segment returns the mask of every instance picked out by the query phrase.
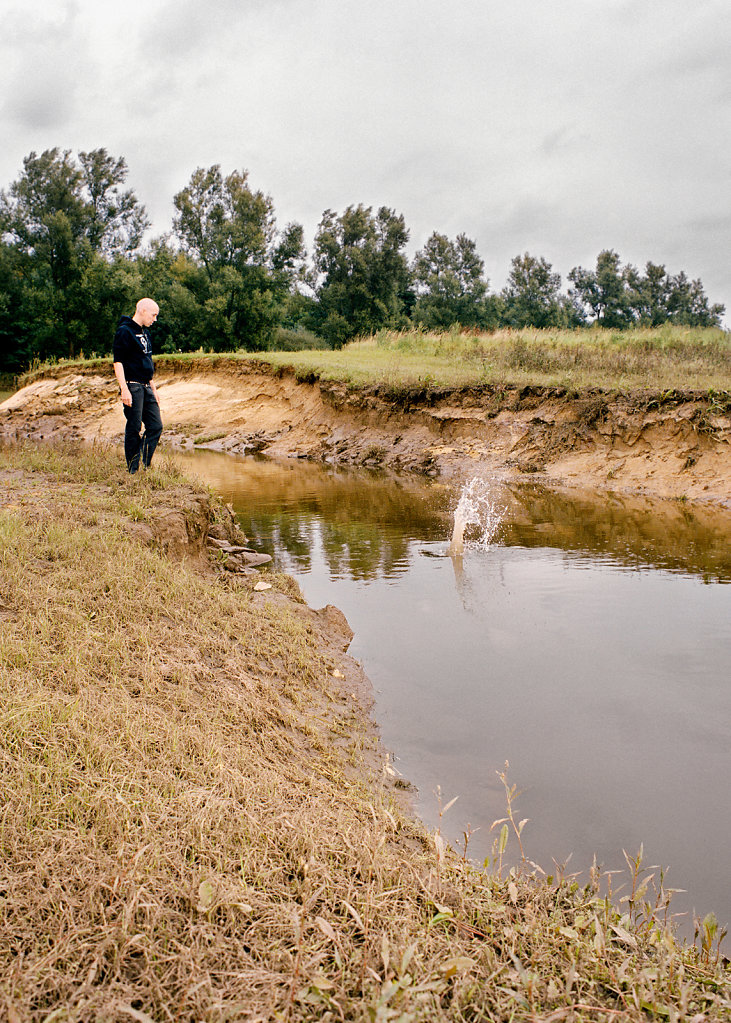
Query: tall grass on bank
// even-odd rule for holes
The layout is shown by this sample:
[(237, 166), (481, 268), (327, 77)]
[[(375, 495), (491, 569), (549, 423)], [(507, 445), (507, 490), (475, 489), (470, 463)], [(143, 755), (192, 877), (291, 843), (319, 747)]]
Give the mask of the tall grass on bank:
[(166, 467), (129, 479), (114, 454), (28, 447), (0, 451), (0, 746), (3, 786), (0, 832), (0, 1016), (23, 1021), (363, 1020), (382, 1021), (731, 1019), (731, 980), (714, 947), (711, 923), (701, 950), (680, 948), (663, 924), (666, 896), (647, 902), (646, 874), (638, 863), (618, 910), (601, 895), (598, 872), (584, 888), (571, 878), (549, 882), (501, 868), (509, 826), (500, 832), (494, 873), (477, 870), (399, 811), (373, 769), (372, 740), (355, 705), (335, 690), (335, 664), (318, 638), (311, 613), (276, 592), (272, 600), (164, 556), (130, 530), (130, 502), (142, 518), (181, 483)]
[(335, 352), (265, 353), (262, 358), (276, 365), (293, 365), (300, 376), (311, 371), (326, 379), (345, 380), (355, 384), (379, 383), (394, 386), (468, 386), (480, 384), (502, 384), (558, 386), (574, 389), (597, 387), (608, 389), (662, 389), (731, 390), (731, 334), (718, 329), (689, 329), (667, 327), (624, 331), (594, 330), (568, 331), (544, 330), (499, 331), (491, 334), (404, 332), (382, 332), (374, 337), (356, 341)]
[[(669, 326), (616, 331), (598, 328), (568, 331), (527, 329), (516, 331), (504, 330), (483, 334), (452, 331), (438, 334), (414, 330), (402, 332), (383, 331), (374, 336), (352, 342), (339, 350), (297, 349), (255, 353), (206, 354), (202, 352), (158, 356), (156, 362), (160, 371), (173, 371), (203, 364), (222, 370), (246, 360), (260, 360), (277, 367), (291, 366), (299, 377), (341, 381), (353, 386), (382, 385), (393, 388), (534, 385), (578, 390), (589, 387), (616, 390), (642, 389), (658, 393), (674, 389), (707, 392), (731, 392), (731, 333), (715, 328), (684, 328)], [(97, 358), (35, 365), (18, 380), (19, 387), (61, 368), (111, 373), (110, 360)]]

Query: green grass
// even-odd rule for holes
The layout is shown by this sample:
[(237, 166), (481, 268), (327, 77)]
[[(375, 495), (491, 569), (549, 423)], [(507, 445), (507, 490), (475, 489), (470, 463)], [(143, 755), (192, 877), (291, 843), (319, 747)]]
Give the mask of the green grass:
[(357, 705), (335, 688), (337, 666), (292, 581), (272, 573), (273, 597), (254, 595), (250, 582), (172, 559), (134, 530), (134, 515), (151, 516), (178, 501), (187, 484), (164, 461), (145, 476), (128, 478), (116, 450), (26, 447), (0, 449), (0, 743), (3, 785), (0, 843), (0, 1016), (20, 1021), (179, 1020), (401, 1021), (674, 1020), (731, 1019), (731, 979), (719, 960), (711, 918), (702, 930), (699, 950), (680, 947), (663, 924), (669, 895), (640, 862), (631, 863), (626, 880), (610, 879), (618, 908), (607, 900), (598, 870), (583, 884), (572, 878), (544, 879), (507, 867), (512, 842), (530, 843), (514, 819), (514, 791), (506, 786), (509, 816), (499, 833), (490, 872), (476, 869), (398, 809), (383, 782), (382, 760)]
[(462, 387), (482, 384), (556, 386), (577, 389), (592, 387), (607, 389), (693, 389), (702, 391), (731, 389), (731, 334), (716, 329), (696, 330), (667, 327), (620, 332), (599, 330), (577, 331), (525, 330), (476, 335), (458, 333), (384, 332), (332, 352), (266, 353), (261, 357), (275, 366), (292, 365), (299, 376), (314, 374), (326, 380), (342, 380), (355, 385), (374, 384), (390, 386)]
[[(344, 382), (354, 387), (374, 385), (396, 389), (479, 386), (544, 386), (580, 390), (590, 387), (612, 390), (642, 389), (657, 393), (672, 390), (731, 392), (731, 333), (715, 328), (699, 329), (666, 326), (623, 331), (596, 329), (567, 331), (543, 330), (498, 331), (490, 334), (471, 334), (455, 331), (439, 334), (416, 331), (396, 332), (384, 331), (370, 338), (355, 341), (339, 350), (278, 351), (258, 353), (205, 354), (201, 352), (160, 356), (156, 360), (158, 369), (190, 372), (203, 365), (228, 371), (234, 366), (244, 373), (249, 360), (261, 360), (275, 367), (291, 367), (299, 378)], [(19, 381), (22, 385), (63, 367), (110, 372), (109, 360), (100, 359), (37, 365)]]

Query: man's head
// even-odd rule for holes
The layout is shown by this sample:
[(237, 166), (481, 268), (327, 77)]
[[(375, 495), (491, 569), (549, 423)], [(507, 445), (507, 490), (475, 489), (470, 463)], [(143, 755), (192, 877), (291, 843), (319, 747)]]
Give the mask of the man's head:
[(132, 318), (137, 324), (143, 327), (148, 327), (154, 323), (159, 313), (159, 307), (151, 298), (142, 298), (137, 303), (134, 316)]

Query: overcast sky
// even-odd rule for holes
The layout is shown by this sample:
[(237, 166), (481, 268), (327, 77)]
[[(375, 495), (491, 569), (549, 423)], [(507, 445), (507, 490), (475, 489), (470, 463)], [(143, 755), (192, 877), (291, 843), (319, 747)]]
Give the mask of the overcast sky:
[(310, 250), (317, 223), (326, 207), (341, 212), (348, 204), (386, 205), (404, 214), (415, 252), (435, 229), (451, 237), (463, 232), (476, 241), (493, 288), (503, 287), (512, 257), (526, 251), (549, 260), (564, 278), (573, 265), (593, 266), (601, 248), (614, 248), (625, 263), (659, 262), (702, 280), (711, 302), (725, 302), (731, 320), (731, 7), (726, 0), (406, 0), (161, 0), (3, 0), (3, 32), (0, 38), (0, 188), (18, 178), (26, 154), (56, 146), (76, 152), (101, 147), (128, 160), (130, 185), (147, 209), (157, 234), (171, 229), (173, 195), (186, 185), (194, 168), (219, 163), (224, 171), (248, 169), (252, 186), (271, 194), (279, 223), (303, 222)]

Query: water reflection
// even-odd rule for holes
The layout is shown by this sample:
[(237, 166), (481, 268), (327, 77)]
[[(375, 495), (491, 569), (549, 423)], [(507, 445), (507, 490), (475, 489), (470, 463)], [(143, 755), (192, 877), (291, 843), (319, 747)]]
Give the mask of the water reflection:
[(316, 550), (324, 558), (332, 579), (347, 577), (357, 580), (391, 579), (407, 571), (414, 555), (413, 542), (418, 539), (442, 537), (450, 514), (451, 491), (443, 486), (372, 471), (340, 470), (304, 461), (239, 458), (208, 452), (177, 456), (236, 508), (245, 509), (245, 529), (251, 540), (278, 554), (278, 567), (285, 571), (310, 572)]
[(500, 536), (505, 544), (537, 547), (546, 544), (594, 557), (603, 556), (629, 567), (648, 566), (700, 575), (708, 581), (727, 582), (731, 581), (731, 511), (713, 506), (689, 505), (679, 501), (653, 501), (642, 497), (574, 491), (563, 493), (533, 486), (512, 489), (507, 517)]
[(239, 510), (245, 531), (275, 556), (276, 567), (294, 573), (313, 607), (333, 603), (343, 610), (356, 634), (350, 652), (363, 663), (376, 689), (376, 714), (386, 746), (396, 754), (398, 767), (419, 789), (417, 808), (428, 825), (437, 826), (437, 785), (447, 799), (460, 795), (441, 828), (456, 843), (468, 823), (478, 829), (469, 850), (479, 860), (491, 852), (490, 822), (504, 815), (503, 792), (496, 774), (509, 759), (512, 778), (524, 792), (517, 812), (532, 819), (524, 834), (528, 854), (548, 870), (573, 853), (572, 869), (587, 870), (594, 855), (609, 869), (624, 866), (623, 848), (634, 854), (643, 842), (649, 862), (670, 866), (669, 886), (689, 889), (676, 908), (703, 913), (713, 909), (724, 924), (731, 919), (726, 853), (731, 846), (731, 818), (727, 780), (731, 772), (731, 586), (731, 527), (731, 511), (613, 495), (563, 494), (528, 485), (509, 488), (495, 481), (495, 499), (505, 511), (495, 544), (447, 557), (457, 495), (435, 483), (364, 473), (348, 473), (299, 462), (273, 463), (206, 454), (188, 462)]
[[(345, 576), (361, 580), (389, 579), (406, 571), (419, 553), (413, 541), (448, 540), (459, 495), (440, 483), (370, 471), (340, 470), (304, 461), (237, 458), (213, 452), (200, 451), (178, 457), (236, 507), (246, 509), (246, 528), (251, 538), (278, 551), (282, 570), (310, 571), (314, 549), (320, 547), (333, 579)], [(713, 506), (687, 505), (678, 501), (653, 501), (643, 497), (575, 491), (564, 493), (529, 484), (509, 486), (495, 479), (493, 500), (503, 513), (495, 539), (500, 545), (533, 548), (548, 546), (593, 559), (601, 558), (629, 568), (657, 568), (696, 575), (709, 582), (731, 582), (731, 511)]]

